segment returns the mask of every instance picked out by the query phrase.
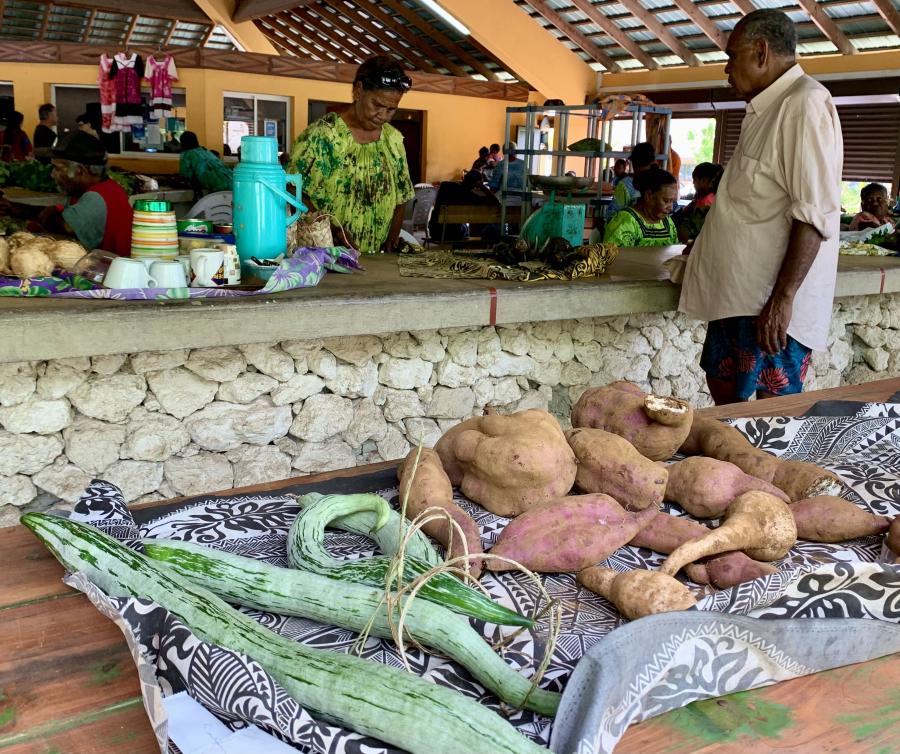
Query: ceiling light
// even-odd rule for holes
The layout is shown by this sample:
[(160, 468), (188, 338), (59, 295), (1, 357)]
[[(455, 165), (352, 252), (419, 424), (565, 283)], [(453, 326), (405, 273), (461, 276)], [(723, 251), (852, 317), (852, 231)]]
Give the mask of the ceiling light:
[(470, 33), (468, 28), (434, 0), (417, 0), (421, 5), (425, 7), (451, 26), (455, 30), (460, 34), (467, 37)]

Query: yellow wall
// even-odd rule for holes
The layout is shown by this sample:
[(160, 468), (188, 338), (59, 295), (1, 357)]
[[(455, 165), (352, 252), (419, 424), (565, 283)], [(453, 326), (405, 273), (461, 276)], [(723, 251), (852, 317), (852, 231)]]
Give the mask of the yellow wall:
[[(402, 100), (402, 108), (425, 111), (424, 124), (425, 180), (460, 179), (462, 169), (470, 166), (481, 145), (503, 141), (506, 107), (525, 103), (411, 91)], [(184, 68), (179, 71), (180, 78), (176, 85), (186, 89), (187, 128), (196, 132), (203, 146), (222, 152), (223, 91), (232, 91), (292, 97), (291, 129), (294, 136), (307, 126), (308, 100), (350, 101), (351, 88), (349, 84), (214, 70)], [(25, 128), (30, 133), (36, 124), (39, 105), (50, 100), (52, 84), (96, 85), (97, 68), (93, 66), (44, 64), (0, 63), (0, 81), (11, 81), (14, 87), (15, 107), (25, 115)], [(159, 172), (177, 169), (177, 160), (155, 157), (143, 159), (114, 158), (113, 163), (130, 169)]]

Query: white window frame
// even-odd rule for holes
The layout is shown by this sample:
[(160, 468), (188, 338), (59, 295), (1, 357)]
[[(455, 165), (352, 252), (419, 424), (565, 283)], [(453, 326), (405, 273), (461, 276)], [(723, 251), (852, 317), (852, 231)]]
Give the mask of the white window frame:
[(264, 100), (283, 103), (286, 105), (285, 144), (285, 149), (290, 149), (291, 143), (291, 139), (292, 103), (293, 97), (282, 95), (274, 95), (261, 93), (233, 91), (222, 91), (223, 123), (224, 125), (224, 100), (227, 97), (253, 99), (253, 112), (254, 134), (257, 135), (256, 130), (256, 125), (259, 119), (258, 106), (258, 100)]

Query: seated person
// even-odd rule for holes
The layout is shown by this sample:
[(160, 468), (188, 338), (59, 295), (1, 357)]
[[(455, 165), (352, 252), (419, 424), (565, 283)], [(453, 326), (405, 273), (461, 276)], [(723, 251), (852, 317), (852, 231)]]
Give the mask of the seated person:
[(615, 160), (612, 170), (613, 176), (611, 183), (615, 186), (627, 175), (628, 165), (627, 161), (625, 159), (619, 158)]
[(640, 198), (631, 206), (620, 211), (606, 225), (603, 242), (623, 247), (652, 247), (676, 245), (678, 241), (675, 225), (670, 215), (677, 196), (677, 181), (673, 175), (659, 168), (643, 171), (634, 177), (634, 188), (640, 192)]
[(63, 146), (52, 149), (53, 178), (68, 196), (66, 204), (45, 208), (40, 214), (40, 222), (47, 230), (74, 235), (87, 250), (101, 248), (123, 257), (131, 254), (131, 234), (133, 213), (127, 194), (121, 186), (109, 178), (106, 173), (107, 154), (99, 140), (84, 131), (75, 130)]
[(704, 162), (698, 164), (693, 171), (692, 176), (694, 187), (694, 198), (688, 205), (673, 216), (678, 232), (679, 240), (683, 243), (688, 243), (697, 237), (707, 214), (714, 201), (719, 182), (724, 171), (722, 166), (714, 163)]
[(466, 173), (462, 182), (444, 181), (439, 186), (428, 225), (430, 239), (460, 240), (480, 232), (482, 226), (473, 226), (468, 223), (456, 224), (447, 224), (445, 229), (439, 221), (440, 209), (445, 206), (499, 206), (499, 201), (486, 184), (480, 171), (471, 170)]
[(473, 171), (483, 171), (489, 167), (488, 158), (490, 154), (488, 147), (482, 146), (479, 150), (477, 159), (473, 163), (471, 169)]
[(655, 150), (650, 143), (643, 142), (633, 148), (629, 158), (634, 174), (622, 176), (615, 186), (612, 200), (609, 206), (607, 216), (614, 217), (616, 213), (635, 203), (641, 195), (634, 184), (636, 176), (656, 166)]
[(490, 189), (495, 192), (499, 191), (503, 185), (503, 181), (504, 171), (508, 172), (506, 188), (509, 190), (521, 191), (524, 187), (524, 175), (525, 165), (524, 161), (518, 158), (515, 146), (508, 146), (506, 153), (506, 159), (499, 164), (494, 170), (489, 183)]
[(184, 131), (180, 138), (181, 155), (179, 161), (179, 171), (180, 175), (190, 180), (198, 193), (205, 192), (230, 191), (233, 185), (233, 171), (211, 152), (200, 146), (196, 134), (191, 131)]
[(891, 216), (888, 191), (886, 187), (877, 183), (870, 183), (862, 188), (860, 193), (861, 201), (861, 212), (855, 215), (848, 228), (853, 231), (879, 227), (887, 223), (894, 222)]

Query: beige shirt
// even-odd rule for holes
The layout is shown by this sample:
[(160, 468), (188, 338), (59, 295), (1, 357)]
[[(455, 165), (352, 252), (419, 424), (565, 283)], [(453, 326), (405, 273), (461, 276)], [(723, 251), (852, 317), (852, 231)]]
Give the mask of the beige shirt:
[(749, 102), (735, 153), (725, 169), (715, 200), (687, 262), (678, 309), (696, 319), (711, 321), (730, 317), (758, 315), (769, 298), (786, 252), (790, 229), (794, 219), (813, 225), (824, 239), (814, 261), (795, 297), (788, 334), (810, 349), (825, 350), (831, 320), (838, 254), (843, 144), (839, 120), (829, 92), (796, 65)]

